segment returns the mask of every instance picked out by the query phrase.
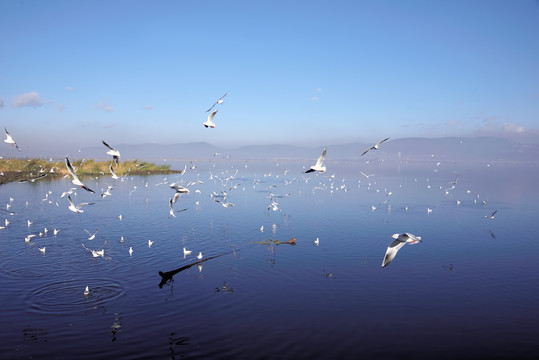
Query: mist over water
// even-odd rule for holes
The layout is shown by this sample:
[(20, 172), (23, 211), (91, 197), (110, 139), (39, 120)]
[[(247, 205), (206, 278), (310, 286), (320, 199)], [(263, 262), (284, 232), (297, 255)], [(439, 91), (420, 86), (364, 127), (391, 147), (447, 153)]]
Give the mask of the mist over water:
[[(0, 232), (2, 326), (0, 330), (0, 352), (7, 358), (205, 358), (394, 358), (401, 355), (416, 358), (536, 358), (539, 352), (534, 336), (539, 315), (536, 310), (539, 287), (534, 274), (539, 252), (536, 230), (539, 171), (536, 166), (493, 163), (424, 162), (330, 161), (326, 173), (303, 174), (311, 164), (297, 161), (272, 162), (223, 160), (190, 163), (184, 175), (126, 177), (123, 182), (106, 176), (83, 180), (98, 193), (89, 194), (78, 188), (72, 196), (75, 202), (96, 202), (78, 215), (67, 210), (67, 199), (59, 197), (72, 186), (68, 179), (6, 184), (0, 187), (1, 222), (8, 218), (10, 224)], [(392, 234), (409, 232), (422, 237), (422, 243), (404, 246), (387, 268), (380, 267)], [(174, 194), (167, 184), (174, 182), (184, 185), (199, 180), (174, 206), (176, 210), (189, 209), (169, 217), (168, 199)], [(223, 255), (178, 272), (160, 288), (160, 272), (168, 272), (196, 262), (199, 251), (206, 258)], [(97, 194), (114, 184), (111, 197), (102, 198)], [(94, 258), (88, 249), (104, 249), (104, 256)], [(236, 205), (225, 208), (214, 199), (225, 200)], [(100, 229), (92, 241), (83, 229), (93, 232)], [(31, 234), (37, 235), (27, 244), (23, 239)], [(184, 162), (171, 164), (173, 168), (183, 168)], [(296, 245), (282, 244), (294, 237)], [(184, 258), (183, 247), (193, 251)], [(88, 297), (83, 294), (86, 285), (90, 290)], [(484, 218), (497, 210), (494, 218)], [(46, 246), (45, 254), (37, 249)]]

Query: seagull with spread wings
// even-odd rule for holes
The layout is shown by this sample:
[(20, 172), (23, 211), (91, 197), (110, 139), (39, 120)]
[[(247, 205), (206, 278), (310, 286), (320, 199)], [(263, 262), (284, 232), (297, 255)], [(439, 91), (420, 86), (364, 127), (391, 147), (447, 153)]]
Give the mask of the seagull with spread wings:
[(72, 183), (82, 188), (91, 193), (95, 193), (96, 192), (86, 186), (85, 185), (85, 184), (80, 181), (73, 168), (68, 158), (69, 157), (65, 157), (65, 161), (67, 169), (70, 174), (73, 178)]
[(120, 153), (119, 151), (114, 149), (104, 141), (102, 139), (102, 143), (109, 149), (106, 153), (107, 155), (111, 155), (113, 158), (114, 163), (117, 165), (119, 165)]
[(5, 138), (4, 142), (9, 144), (13, 146), (20, 152), (21, 150), (16, 143), (13, 138), (9, 133), (5, 127), (5, 131), (6, 139)]
[(317, 160), (316, 164), (312, 166), (311, 166), (309, 170), (305, 171), (305, 173), (310, 173), (316, 171), (324, 172), (326, 171), (326, 167), (323, 165), (326, 154), (326, 149), (325, 147), (322, 153)]
[(228, 94), (226, 93), (220, 98), (207, 110), (205, 111), (207, 112), (211, 111), (216, 105), (221, 104), (222, 104), (224, 100), (223, 101), (224, 97)]
[(382, 263), (382, 267), (386, 267), (395, 257), (398, 251), (407, 243), (411, 244), (415, 244), (421, 242), (421, 237), (414, 235), (410, 233), (404, 233), (402, 234), (393, 234), (391, 237), (395, 239), (388, 247)]
[(202, 124), (207, 128), (209, 127), (211, 128), (215, 128), (215, 124), (213, 120), (215, 114), (219, 111), (216, 109), (209, 115), (207, 121)]
[(373, 150), (377, 150), (382, 143), (390, 139), (389, 137), (378, 142), (378, 143), (364, 151), (361, 156), (365, 155), (368, 151)]

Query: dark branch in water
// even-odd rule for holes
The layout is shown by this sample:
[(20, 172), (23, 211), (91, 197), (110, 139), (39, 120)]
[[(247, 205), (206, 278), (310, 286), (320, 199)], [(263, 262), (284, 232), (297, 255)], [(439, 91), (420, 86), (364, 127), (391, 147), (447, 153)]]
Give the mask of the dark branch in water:
[(226, 253), (206, 258), (202, 260), (199, 260), (193, 263), (186, 265), (174, 270), (166, 272), (159, 271), (159, 275), (161, 276), (161, 281), (159, 284), (159, 288), (162, 288), (164, 284), (168, 282), (173, 281), (173, 277), (174, 275), (191, 267), (197, 265), (201, 263), (221, 256), (232, 253), (233, 252), (228, 252), (230, 253)]

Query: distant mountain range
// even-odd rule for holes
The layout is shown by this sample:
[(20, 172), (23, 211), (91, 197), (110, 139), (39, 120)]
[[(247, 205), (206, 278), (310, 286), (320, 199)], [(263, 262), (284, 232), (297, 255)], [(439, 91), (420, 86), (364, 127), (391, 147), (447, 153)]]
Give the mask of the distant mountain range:
[[(373, 150), (362, 156), (363, 151), (373, 145), (361, 143), (327, 145), (327, 160), (354, 160), (365, 159), (390, 161), (395, 160), (424, 161), (433, 157), (446, 161), (504, 161), (535, 162), (539, 161), (539, 144), (522, 144), (508, 139), (491, 137), (466, 138), (452, 137), (445, 138), (405, 138), (390, 140), (382, 144), (378, 150)], [(316, 148), (288, 145), (261, 145), (245, 146), (229, 149), (220, 148), (204, 142), (165, 145), (159, 144), (140, 144), (136, 145), (118, 144), (112, 145), (120, 151), (123, 159), (134, 159), (154, 161), (173, 160), (195, 160), (221, 158), (231, 158), (237, 160), (314, 160), (321, 154), (322, 146)], [(79, 153), (70, 155), (75, 158), (92, 158), (100, 160), (107, 159), (105, 146), (96, 146), (81, 149)], [(48, 154), (55, 158), (62, 158), (66, 154)]]

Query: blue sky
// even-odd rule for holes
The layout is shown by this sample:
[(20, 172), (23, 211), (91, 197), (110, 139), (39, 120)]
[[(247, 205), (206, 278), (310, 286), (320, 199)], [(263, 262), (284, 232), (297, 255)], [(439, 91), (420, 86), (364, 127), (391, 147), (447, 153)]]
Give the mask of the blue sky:
[[(292, 1), (50, 1), (0, 1), (1, 54), (0, 59), (0, 126), (7, 127), (21, 147), (79, 147), (99, 145), (101, 138), (112, 144), (208, 142), (220, 146), (287, 143), (310, 146), (323, 146), (336, 143), (375, 142), (382, 138), (498, 135), (529, 141), (539, 137), (539, 1), (456, 0)], [(228, 92), (215, 117), (216, 129), (203, 128), (209, 105)]]

